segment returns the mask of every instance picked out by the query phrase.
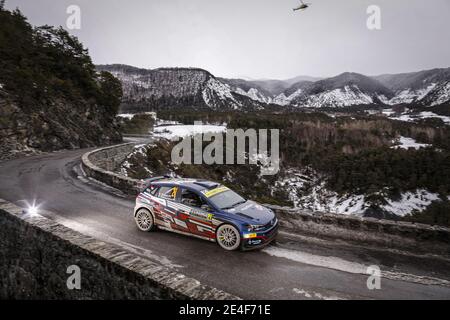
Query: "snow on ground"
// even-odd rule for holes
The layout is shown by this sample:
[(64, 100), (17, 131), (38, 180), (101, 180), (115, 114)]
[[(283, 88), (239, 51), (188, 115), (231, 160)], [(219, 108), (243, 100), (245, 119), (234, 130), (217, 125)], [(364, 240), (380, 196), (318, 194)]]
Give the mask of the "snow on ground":
[(449, 124), (450, 124), (450, 117), (448, 116), (444, 116), (433, 113), (434, 112), (424, 111), (426, 112), (421, 112), (420, 115), (423, 118), (438, 118), (442, 119), (444, 123)]
[(303, 188), (305, 184), (311, 182), (311, 179), (297, 170), (287, 170), (286, 175), (287, 177), (276, 182), (273, 190), (274, 191), (278, 189), (282, 189), (286, 191), (288, 195), (289, 200), (293, 202), (295, 206), (300, 201), (299, 191)]
[[(335, 192), (327, 189), (324, 181), (315, 173), (304, 174), (299, 170), (290, 169), (284, 178), (275, 183), (273, 189), (281, 189), (288, 193), (289, 200), (291, 200), (296, 208), (316, 212), (326, 212), (338, 214), (353, 215), (362, 215), (371, 205), (364, 195), (349, 194), (339, 195)], [(390, 213), (402, 216), (412, 213), (415, 210), (422, 211), (434, 201), (439, 200), (438, 194), (429, 192), (424, 189), (419, 189), (413, 192), (405, 192), (400, 195), (398, 199), (390, 199), (386, 198), (387, 204), (379, 206), (380, 208)]]
[(394, 110), (390, 112), (387, 110), (392, 110), (390, 109), (387, 109), (383, 110), (383, 114), (385, 114), (391, 118), (391, 119), (408, 122), (414, 122), (418, 120), (424, 119), (437, 118), (441, 119), (445, 124), (450, 125), (450, 117), (448, 116), (444, 116), (428, 111), (424, 111), (417, 114), (406, 113), (398, 116), (391, 116), (395, 114)]
[(395, 115), (395, 113), (397, 112), (393, 111), (393, 109), (384, 109), (382, 110), (382, 114), (383, 114), (389, 117), (393, 115)]
[(272, 103), (272, 99), (270, 96), (266, 96), (258, 91), (257, 89), (253, 88), (249, 89), (247, 92), (244, 90), (240, 88), (237, 88), (237, 90), (235, 92), (241, 95), (247, 96), (253, 100), (258, 101), (264, 103)]
[(293, 202), (294, 207), (312, 211), (337, 213), (338, 214), (362, 214), (368, 205), (364, 201), (364, 196), (360, 195), (350, 195), (340, 196), (336, 193), (326, 189), (325, 182), (321, 181), (316, 174), (306, 174), (298, 170), (291, 169), (287, 171), (286, 177), (276, 182), (273, 189), (277, 189), (281, 188), (287, 192), (289, 200)]
[(382, 95), (378, 95), (378, 99), (385, 104), (389, 104), (389, 97), (388, 99), (385, 95), (381, 94)]
[(397, 120), (409, 122), (413, 122), (421, 119), (434, 118), (439, 118), (443, 120), (445, 124), (450, 124), (450, 117), (438, 115), (432, 112), (422, 112), (416, 115), (412, 114), (403, 114), (397, 117), (393, 117), (392, 119)]
[(125, 114), (118, 114), (117, 117), (126, 118), (131, 120), (134, 116), (136, 114), (127, 113), (123, 113)]
[(369, 206), (363, 195), (346, 195), (340, 196), (336, 193), (325, 188), (324, 184), (321, 184), (312, 188), (311, 192), (303, 197), (297, 202), (297, 206), (300, 208), (321, 212), (328, 212), (332, 213), (350, 215), (350, 214), (359, 215), (363, 214)]
[(373, 103), (373, 99), (368, 95), (362, 92), (355, 84), (351, 86), (346, 86), (342, 89), (337, 89), (330, 91), (325, 92), (315, 95), (309, 96), (305, 104), (311, 107), (319, 108), (323, 106), (332, 106), (332, 105), (341, 107), (355, 105), (360, 105), (369, 104)]
[(155, 127), (161, 126), (172, 125), (181, 125), (181, 123), (177, 121), (167, 120), (161, 119), (157, 119), (155, 125)]
[(156, 120), (156, 112), (145, 112), (141, 113), (134, 113), (136, 114), (130, 113), (126, 113), (118, 114), (116, 117), (126, 118), (131, 120), (134, 116), (139, 114), (152, 115)]
[(131, 167), (131, 163), (127, 160), (125, 160), (121, 165), (119, 171), (121, 175), (128, 177), (128, 171)]
[(259, 178), (263, 177), (262, 171), (266, 172), (275, 170), (276, 163), (272, 161), (274, 160), (266, 153), (261, 153), (249, 154), (247, 151), (244, 158), (249, 159), (249, 163), (257, 165), (260, 169)]
[(154, 128), (154, 136), (162, 138), (171, 139), (177, 137), (181, 137), (192, 136), (196, 134), (207, 133), (221, 133), (226, 131), (226, 126), (220, 125), (169, 125), (167, 126), (160, 126)]
[(413, 148), (417, 150), (421, 148), (425, 148), (431, 146), (430, 144), (425, 144), (416, 142), (414, 139), (408, 137), (404, 137), (402, 136), (397, 140), (392, 141), (397, 144), (393, 146), (390, 148), (399, 149), (408, 149)]
[(410, 103), (414, 101), (418, 101), (422, 99), (430, 92), (436, 87), (436, 83), (431, 83), (428, 87), (416, 90), (406, 89), (402, 91), (396, 92), (395, 97), (393, 97), (388, 103), (393, 105), (395, 104)]
[(205, 88), (202, 93), (203, 101), (209, 106), (213, 108), (217, 107), (214, 102), (214, 96), (218, 97), (221, 101), (228, 101), (232, 104), (234, 109), (236, 109), (241, 106), (242, 106), (240, 102), (236, 100), (231, 91), (230, 87), (214, 78), (210, 78), (207, 83)]
[(413, 192), (408, 192), (402, 193), (401, 198), (395, 201), (387, 199), (388, 204), (383, 206), (386, 211), (394, 213), (400, 216), (404, 216), (410, 213), (414, 210), (423, 211), (427, 207), (434, 201), (439, 200), (439, 196), (435, 193), (431, 193), (424, 189), (420, 189)]
[[(128, 176), (128, 170), (132, 168), (131, 167), (130, 159), (139, 156), (143, 159), (146, 159), (147, 155), (147, 149), (154, 145), (141, 144), (134, 146), (134, 150), (130, 153), (121, 165), (119, 170), (120, 174), (125, 175), (123, 176)], [(147, 166), (142, 166), (145, 171), (152, 177), (153, 173)]]
[(279, 95), (274, 99), (274, 103), (281, 105), (286, 105), (290, 104), (293, 100), (302, 95), (303, 91), (303, 89), (297, 89), (296, 91), (287, 97), (286, 97), (284, 93), (282, 93)]
[(281, 93), (273, 99), (273, 103), (276, 104), (283, 106), (288, 105), (290, 102), (289, 98), (283, 93)]
[(438, 99), (432, 102), (431, 106), (439, 105), (446, 102), (450, 100), (450, 81), (443, 86), (437, 89), (437, 92), (435, 93), (438, 97)]
[[(370, 207), (370, 203), (366, 199), (365, 195), (350, 195), (338, 196), (337, 194), (322, 187), (314, 187), (312, 192), (304, 197), (297, 203), (297, 207), (314, 211), (336, 213), (336, 214), (361, 215)], [(400, 216), (404, 216), (411, 213), (415, 210), (422, 211), (426, 209), (433, 201), (439, 200), (438, 194), (429, 192), (423, 189), (420, 189), (413, 192), (405, 192), (401, 194), (399, 198), (395, 200), (387, 198), (387, 204), (379, 206), (385, 211)]]

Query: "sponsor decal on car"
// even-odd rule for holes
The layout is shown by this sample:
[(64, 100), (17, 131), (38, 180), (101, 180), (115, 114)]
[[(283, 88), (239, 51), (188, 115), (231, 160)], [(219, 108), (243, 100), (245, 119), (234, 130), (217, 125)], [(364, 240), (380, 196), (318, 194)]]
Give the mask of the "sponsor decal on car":
[(211, 190), (206, 190), (202, 191), (203, 194), (208, 198), (209, 198), (219, 193), (221, 193), (229, 190), (229, 188), (224, 186), (220, 186), (222, 187), (218, 187)]
[(244, 234), (244, 238), (248, 238), (246, 239), (250, 238), (254, 238), (257, 237), (257, 234), (255, 233), (251, 233), (247, 234)]
[(208, 215), (206, 213), (195, 209), (191, 209), (190, 212), (191, 215), (194, 216), (199, 217), (205, 219), (209, 218), (208, 217)]

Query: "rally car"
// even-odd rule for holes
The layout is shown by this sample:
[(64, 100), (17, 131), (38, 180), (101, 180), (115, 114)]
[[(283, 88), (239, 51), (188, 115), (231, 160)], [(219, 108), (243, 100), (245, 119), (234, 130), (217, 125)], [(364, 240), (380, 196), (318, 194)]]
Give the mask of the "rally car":
[(253, 201), (245, 199), (224, 185), (209, 181), (192, 179), (177, 179), (166, 177), (158, 177), (147, 180), (137, 198), (134, 213), (135, 222), (140, 230), (148, 232), (157, 228), (216, 242), (225, 250), (246, 250), (260, 248), (270, 243), (277, 235), (279, 226), (278, 221), (273, 211)]

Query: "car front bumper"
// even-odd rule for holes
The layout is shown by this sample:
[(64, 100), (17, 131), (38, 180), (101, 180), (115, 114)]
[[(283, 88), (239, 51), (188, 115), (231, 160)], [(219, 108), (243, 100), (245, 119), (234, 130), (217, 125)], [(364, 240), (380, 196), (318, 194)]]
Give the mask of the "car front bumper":
[(276, 237), (278, 233), (279, 227), (279, 223), (277, 220), (277, 223), (271, 228), (267, 230), (260, 232), (256, 232), (256, 237), (248, 238), (248, 239), (243, 237), (242, 242), (241, 249), (245, 251), (250, 250), (259, 249), (264, 247), (271, 243)]

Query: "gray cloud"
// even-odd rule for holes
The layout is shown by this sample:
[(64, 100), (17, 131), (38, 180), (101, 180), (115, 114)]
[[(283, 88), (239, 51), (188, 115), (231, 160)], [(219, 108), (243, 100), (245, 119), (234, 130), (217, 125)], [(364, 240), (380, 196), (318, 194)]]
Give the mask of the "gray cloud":
[[(449, 66), (450, 46), (448, 31), (450, 27), (450, 0), (425, 1), (421, 0), (307, 0), (314, 4), (306, 11), (293, 13), (292, 8), (299, 4), (297, 0), (117, 0), (32, 0), (7, 0), (7, 8), (19, 7), (32, 24), (65, 25), (67, 5), (78, 4), (82, 11), (82, 30), (70, 31), (87, 46), (95, 64), (121, 63), (148, 68), (167, 66), (192, 66), (204, 68), (219, 76), (231, 77), (272, 78), (287, 78), (303, 74), (315, 76), (330, 76), (346, 71), (353, 71), (371, 75), (385, 73), (394, 73)], [(380, 5), (382, 12), (382, 30), (372, 32), (366, 28), (366, 8), (372, 4)]]

